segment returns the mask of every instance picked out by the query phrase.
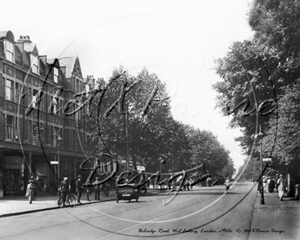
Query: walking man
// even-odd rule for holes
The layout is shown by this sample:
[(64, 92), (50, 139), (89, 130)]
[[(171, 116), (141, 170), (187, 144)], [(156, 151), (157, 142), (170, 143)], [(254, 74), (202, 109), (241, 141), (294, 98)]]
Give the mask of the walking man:
[(65, 176), (63, 180), (60, 184), (60, 187), (59, 187), (61, 194), (63, 202), (63, 206), (65, 206), (65, 204), (67, 192), (69, 189), (69, 185), (67, 181), (69, 179), (66, 177)]
[(79, 204), (81, 204), (80, 199), (81, 199), (82, 191), (83, 188), (82, 185), (81, 177), (82, 179), (81, 175), (79, 175), (77, 180), (76, 181), (76, 186), (77, 202)]
[(99, 177), (96, 177), (96, 179), (93, 183), (95, 192), (95, 200), (100, 200), (100, 190), (101, 186), (100, 184)]

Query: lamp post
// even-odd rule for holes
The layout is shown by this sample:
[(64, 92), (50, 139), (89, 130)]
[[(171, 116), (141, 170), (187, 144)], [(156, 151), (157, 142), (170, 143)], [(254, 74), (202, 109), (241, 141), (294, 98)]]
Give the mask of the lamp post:
[(260, 179), (261, 193), (261, 197), (260, 202), (261, 204), (265, 204), (264, 195), (263, 178), (263, 168), (262, 151), (262, 138), (261, 125), (259, 125), (259, 132), (258, 136), (260, 136), (260, 170), (261, 174)]
[(126, 137), (126, 162), (127, 172), (129, 169), (129, 141), (128, 136), (129, 138), (128, 133), (128, 104), (126, 104), (126, 112), (125, 117)]
[(62, 137), (61, 139), (60, 135), (58, 135), (57, 140), (57, 163), (58, 161), (57, 166), (58, 166), (57, 169), (58, 173), (57, 171), (58, 179), (58, 184), (59, 186), (60, 176), (60, 150), (59, 152), (60, 148), (60, 142), (62, 141)]

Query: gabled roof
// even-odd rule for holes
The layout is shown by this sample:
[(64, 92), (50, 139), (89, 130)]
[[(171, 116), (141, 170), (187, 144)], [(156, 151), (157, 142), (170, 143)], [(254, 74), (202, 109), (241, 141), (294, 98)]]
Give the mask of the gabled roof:
[(26, 53), (31, 53), (37, 56), (38, 56), (38, 51), (36, 45), (37, 44), (29, 43), (24, 43), (24, 51), (28, 52)]
[(81, 78), (83, 78), (82, 72), (81, 69), (80, 62), (78, 56), (74, 57), (65, 57), (60, 59), (60, 66), (63, 67), (65, 66), (65, 77), (67, 78), (71, 78), (72, 74), (72, 73), (76, 75)]

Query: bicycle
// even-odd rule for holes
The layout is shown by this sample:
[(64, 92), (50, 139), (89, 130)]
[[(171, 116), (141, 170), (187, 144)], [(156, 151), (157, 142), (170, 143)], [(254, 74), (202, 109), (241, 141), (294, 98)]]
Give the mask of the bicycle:
[(61, 191), (59, 189), (59, 197), (57, 201), (57, 205), (60, 207), (63, 207), (64, 205), (69, 207), (72, 206), (70, 207), (74, 207), (76, 202), (76, 200), (73, 194), (69, 191), (68, 191), (66, 195), (66, 199), (65, 204), (63, 203), (63, 199), (61, 195)]

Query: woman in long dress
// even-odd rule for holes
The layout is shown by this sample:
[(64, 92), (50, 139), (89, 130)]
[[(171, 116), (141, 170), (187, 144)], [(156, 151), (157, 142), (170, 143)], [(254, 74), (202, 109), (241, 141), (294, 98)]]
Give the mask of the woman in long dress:
[(279, 178), (277, 183), (278, 187), (278, 194), (281, 202), (283, 200), (283, 196), (286, 189), (286, 185), (284, 180), (282, 174), (280, 174), (280, 178)]

